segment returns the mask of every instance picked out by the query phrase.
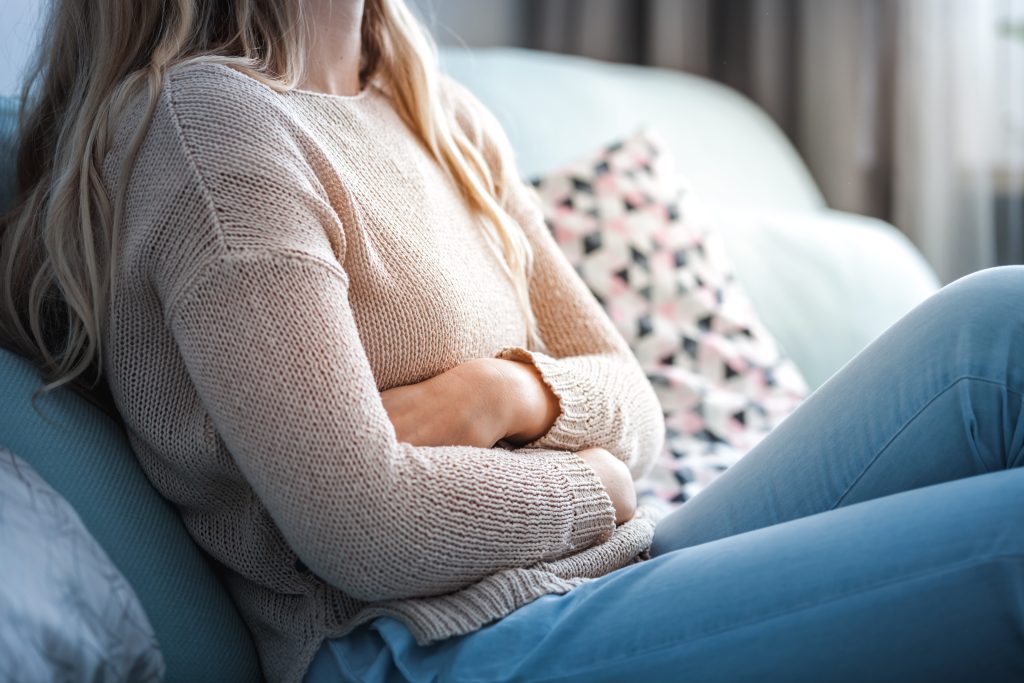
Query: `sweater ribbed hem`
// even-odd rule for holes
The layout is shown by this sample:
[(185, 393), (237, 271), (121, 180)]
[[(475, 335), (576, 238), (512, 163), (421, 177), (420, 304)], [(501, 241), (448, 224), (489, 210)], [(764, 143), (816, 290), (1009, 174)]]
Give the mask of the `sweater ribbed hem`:
[(652, 541), (658, 517), (650, 506), (640, 506), (631, 519), (616, 527), (611, 537), (606, 541), (564, 558), (555, 561), (539, 563), (536, 568), (544, 569), (559, 577), (583, 577), (596, 578), (607, 573), (607, 567), (619, 567), (638, 561), (650, 559), (649, 551)]
[[(402, 622), (415, 639), (418, 646), (424, 647), (448, 638), (469, 634), (488, 624), (501, 619), (517, 609), (544, 595), (567, 593), (575, 587), (594, 579), (586, 577), (559, 577), (546, 570), (525, 568), (507, 570), (488, 577), (458, 593), (365, 606), (341, 627), (326, 631), (320, 638), (306, 640), (281, 683), (301, 683), (319, 649), (325, 645), (325, 640), (343, 638), (361, 625), (380, 617), (390, 617)], [(626, 565), (635, 563), (638, 558), (632, 558)]]
[(333, 598), (339, 615), (355, 613), (339, 627), (325, 630), (321, 636), (306, 640), (292, 661), (292, 665), (282, 680), (286, 683), (300, 683), (325, 639), (345, 637), (360, 625), (386, 615), (401, 622), (414, 637), (418, 646), (427, 646), (442, 640), (471, 633), (506, 616), (543, 595), (564, 594), (576, 587), (624, 567), (648, 560), (657, 517), (642, 505), (632, 519), (616, 527), (611, 538), (580, 553), (552, 562), (541, 562), (529, 567), (503, 570), (455, 593), (372, 604), (358, 603), (342, 593), (333, 591)]
[[(567, 453), (567, 458), (561, 462), (561, 472), (569, 479), (569, 489), (572, 490), (574, 518), (569, 541), (570, 545), (568, 552), (578, 552), (610, 538), (615, 528), (616, 513), (613, 502), (594, 469), (581, 458), (573, 453)], [(558, 557), (564, 556), (567, 552), (559, 552)]]
[(459, 593), (366, 607), (354, 620), (360, 624), (380, 616), (389, 616), (399, 620), (407, 627), (419, 646), (426, 646), (441, 640), (474, 632), (487, 624), (494, 622), (545, 594), (563, 594), (592, 579), (585, 577), (562, 578), (543, 570), (518, 568), (508, 570), (486, 578)]
[(538, 351), (532, 351), (516, 345), (502, 348), (495, 357), (501, 359), (530, 363), (538, 370), (542, 379), (557, 397), (560, 405), (560, 413), (547, 433), (525, 445), (524, 448), (544, 448), (570, 450), (579, 450), (585, 447), (590, 432), (588, 404), (591, 402), (583, 387), (577, 381), (574, 373), (556, 358)]

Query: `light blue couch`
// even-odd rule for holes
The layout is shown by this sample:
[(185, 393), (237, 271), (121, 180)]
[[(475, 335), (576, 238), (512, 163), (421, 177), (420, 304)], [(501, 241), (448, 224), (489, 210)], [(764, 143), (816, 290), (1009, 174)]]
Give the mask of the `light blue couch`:
[[(702, 79), (659, 70), (606, 64), (582, 59), (516, 50), (494, 49), (470, 53), (448, 50), (443, 54), (446, 68), (473, 90), (507, 127), (525, 177), (543, 172), (648, 123), (659, 129), (678, 159), (680, 169), (706, 197), (729, 208), (722, 215), (723, 232), (741, 278), (763, 318), (815, 387), (890, 323), (936, 288), (936, 277), (896, 229), (881, 222), (828, 210), (817, 187), (792, 147), (761, 111), (732, 91)], [(214, 566), (191, 541), (175, 512), (144, 479), (116, 418), (67, 390), (40, 401), (46, 420), (34, 411), (28, 401), (39, 380), (33, 368), (22, 359), (0, 350), (0, 443), (27, 460), (76, 507), (84, 522), (136, 589), (163, 648), (169, 681), (258, 681), (258, 666), (251, 639), (220, 582)], [(0, 99), (0, 210), (9, 202), (13, 101)]]

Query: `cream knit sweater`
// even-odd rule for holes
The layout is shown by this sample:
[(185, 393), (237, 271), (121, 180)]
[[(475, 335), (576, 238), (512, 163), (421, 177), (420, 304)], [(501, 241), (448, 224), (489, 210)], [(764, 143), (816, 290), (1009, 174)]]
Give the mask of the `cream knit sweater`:
[[(647, 471), (663, 444), (663, 420), (655, 395), (625, 343), (548, 234), (534, 194), (515, 176), (507, 141), (493, 117), (469, 129), (506, 188), (504, 201), (536, 250), (530, 292), (546, 352), (525, 350), (525, 329), (511, 284), (454, 184), (397, 116), (386, 93), (375, 84), (349, 98), (298, 91), (281, 94), (226, 66), (194, 64), (171, 69), (130, 177), (118, 241), (118, 264), (103, 351), (107, 380), (139, 460), (156, 488), (177, 506), (191, 535), (224, 569), (227, 584), (255, 638), (265, 674), (271, 683), (299, 681), (323, 638), (342, 636), (358, 624), (385, 614), (405, 622), (421, 645), (478, 629), (544, 594), (561, 592), (646, 557), (656, 519), (646, 510), (616, 528), (613, 505), (593, 470), (571, 451), (599, 445), (625, 461), (637, 479)], [(562, 412), (548, 434), (522, 448), (416, 447), (397, 441), (378, 392), (421, 381), (473, 358), (494, 356), (532, 361), (559, 398)], [(102, 174), (108, 194), (118, 188), (121, 160), (145, 110), (139, 97), (120, 122)], [(465, 127), (468, 91), (446, 78), (444, 88)]]

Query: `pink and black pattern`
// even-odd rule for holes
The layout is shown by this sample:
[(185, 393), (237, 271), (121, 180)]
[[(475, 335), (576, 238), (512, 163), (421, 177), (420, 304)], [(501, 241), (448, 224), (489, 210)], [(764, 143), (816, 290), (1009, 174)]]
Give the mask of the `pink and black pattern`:
[(705, 208), (675, 172), (672, 161), (654, 132), (644, 128), (629, 138), (606, 147), (597, 154), (532, 182), (542, 199), (547, 225), (575, 268), (634, 351), (660, 398), (667, 424), (666, 448), (654, 470), (637, 484), (639, 499), (664, 515), (698, 493), (751, 448), (794, 409), (807, 394), (807, 386), (794, 364), (780, 352), (778, 345), (760, 321), (735, 276), (733, 266)]

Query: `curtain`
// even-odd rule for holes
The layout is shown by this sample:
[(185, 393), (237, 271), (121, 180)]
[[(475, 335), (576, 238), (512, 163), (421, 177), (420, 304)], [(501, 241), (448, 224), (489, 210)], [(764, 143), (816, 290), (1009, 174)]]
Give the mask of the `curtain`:
[(1024, 0), (535, 0), (519, 3), (523, 46), (606, 59), (676, 68), (720, 80), (751, 97), (776, 120), (804, 157), (832, 207), (881, 217), (896, 224), (917, 244), (944, 282), (981, 268), (1024, 259)]
[[(1015, 44), (1001, 28), (1024, 25), (1024, 6), (1002, 0), (972, 0), (968, 2), (935, 2), (931, 0), (906, 0), (898, 6), (901, 31), (895, 74), (898, 84), (894, 103), (895, 145), (893, 220), (914, 239), (942, 275), (953, 276), (999, 262), (1021, 259), (1022, 222), (1020, 199), (1024, 186), (1024, 61), (1024, 40)], [(1009, 229), (997, 235), (997, 208), (1001, 197), (1015, 194), (1001, 223)], [(1004, 259), (996, 252), (1002, 237)]]

